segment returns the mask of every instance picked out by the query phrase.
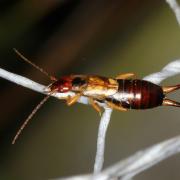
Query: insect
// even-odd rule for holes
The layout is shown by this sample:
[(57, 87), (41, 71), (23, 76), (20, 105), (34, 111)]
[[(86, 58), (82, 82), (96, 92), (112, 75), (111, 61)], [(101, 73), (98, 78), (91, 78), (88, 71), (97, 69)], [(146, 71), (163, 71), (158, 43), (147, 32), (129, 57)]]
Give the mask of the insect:
[(20, 134), (29, 121), (37, 111), (47, 100), (51, 94), (55, 93), (59, 93), (74, 92), (75, 95), (73, 97), (69, 96), (66, 99), (66, 104), (70, 106), (77, 102), (82, 95), (88, 98), (89, 102), (96, 111), (101, 115), (101, 108), (99, 103), (105, 103), (109, 107), (121, 111), (126, 111), (129, 109), (146, 109), (153, 108), (159, 106), (173, 106), (180, 107), (180, 103), (169, 99), (166, 96), (167, 94), (176, 90), (180, 88), (180, 84), (172, 86), (168, 86), (162, 87), (151, 82), (139, 79), (133, 79), (134, 74), (132, 73), (121, 74), (114, 78), (110, 78), (101, 76), (91, 75), (72, 75), (64, 76), (58, 79), (50, 75), (45, 71), (41, 68), (36, 65), (23, 56), (20, 52), (15, 49), (13, 50), (24, 60), (49, 77), (53, 82), (47, 86), (46, 91), (48, 94), (34, 109), (30, 115), (27, 118), (16, 134), (12, 142), (13, 145)]

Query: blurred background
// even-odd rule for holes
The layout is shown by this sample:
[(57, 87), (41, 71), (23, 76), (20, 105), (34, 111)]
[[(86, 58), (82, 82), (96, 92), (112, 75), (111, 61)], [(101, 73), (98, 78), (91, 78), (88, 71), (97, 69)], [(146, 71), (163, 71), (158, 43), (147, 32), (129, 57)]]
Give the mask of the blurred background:
[[(8, 0), (0, 0), (0, 67), (10, 71), (27, 77), (37, 82), (47, 85), (51, 82), (47, 77), (23, 61), (13, 52), (12, 47), (16, 48), (28, 58), (53, 75), (57, 77), (68, 74), (95, 74), (112, 77), (120, 73), (133, 72), (140, 78), (158, 71), (169, 62), (180, 57), (180, 29), (177, 24), (174, 14), (164, 0), (155, 1), (135, 0), (98, 0), (94, 1), (88, 0), (84, 1), (76, 0)], [(37, 180), (61, 177), (92, 172), (96, 149), (96, 139), (100, 116), (88, 105), (76, 104), (71, 107), (67, 107), (64, 101), (51, 98), (47, 102), (33, 118), (18, 140), (15, 145), (11, 145), (12, 138), (26, 117), (44, 96), (0, 78), (0, 176), (1, 180)], [(168, 107), (159, 107), (154, 109), (141, 111), (130, 111), (126, 113), (114, 111), (111, 120), (107, 135), (105, 158), (105, 167), (125, 158), (139, 150), (150, 146), (166, 139), (180, 134), (180, 112), (178, 108)], [(138, 180), (162, 179), (167, 180), (171, 179), (178, 180), (180, 176), (180, 157), (177, 155), (164, 161), (134, 178)], [(163, 81), (163, 85), (172, 85), (180, 82), (180, 75)], [(169, 96), (180, 101), (180, 91)]]

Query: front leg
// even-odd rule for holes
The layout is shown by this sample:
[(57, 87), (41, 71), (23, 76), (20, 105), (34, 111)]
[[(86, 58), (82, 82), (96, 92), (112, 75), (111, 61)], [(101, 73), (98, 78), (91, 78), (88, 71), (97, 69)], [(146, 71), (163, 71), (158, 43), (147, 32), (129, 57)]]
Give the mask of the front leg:
[(78, 101), (82, 94), (80, 93), (79, 93), (75, 95), (71, 97), (72, 96), (68, 96), (67, 100), (66, 101), (67, 105), (70, 106), (77, 102)]
[(97, 104), (99, 103), (95, 102), (96, 101), (92, 98), (89, 98), (89, 102), (92, 106), (99, 114), (101, 117), (102, 112), (101, 107)]

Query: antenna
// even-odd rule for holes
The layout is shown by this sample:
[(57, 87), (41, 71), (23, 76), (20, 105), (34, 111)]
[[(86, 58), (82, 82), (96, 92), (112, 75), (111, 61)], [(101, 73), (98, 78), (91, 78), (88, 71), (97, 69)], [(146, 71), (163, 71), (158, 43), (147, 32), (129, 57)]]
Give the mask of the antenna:
[(15, 143), (19, 136), (22, 132), (24, 128), (25, 128), (27, 124), (35, 114), (40, 108), (48, 99), (51, 95), (50, 93), (49, 95), (48, 95), (42, 99), (40, 103), (36, 106), (25, 120), (24, 122), (19, 129), (14, 137), (12, 141), (12, 144), (16, 144)]
[(53, 76), (49, 75), (49, 73), (48, 73), (43, 69), (41, 68), (37, 65), (29, 60), (24, 56), (15, 48), (13, 48), (14, 52), (23, 60), (38, 70), (44, 74), (52, 80), (55, 81), (58, 79)]

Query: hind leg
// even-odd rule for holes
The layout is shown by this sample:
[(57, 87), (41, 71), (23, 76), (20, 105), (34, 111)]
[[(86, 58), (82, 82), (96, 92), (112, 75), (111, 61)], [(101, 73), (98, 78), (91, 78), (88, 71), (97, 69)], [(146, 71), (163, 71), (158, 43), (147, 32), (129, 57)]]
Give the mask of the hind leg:
[(112, 102), (107, 101), (106, 103), (110, 108), (115, 109), (121, 111), (127, 111), (127, 109), (119, 105), (117, 105)]
[(124, 74), (119, 74), (118, 77), (117, 75), (115, 79), (127, 79), (132, 77), (136, 75), (133, 73), (126, 73)]

